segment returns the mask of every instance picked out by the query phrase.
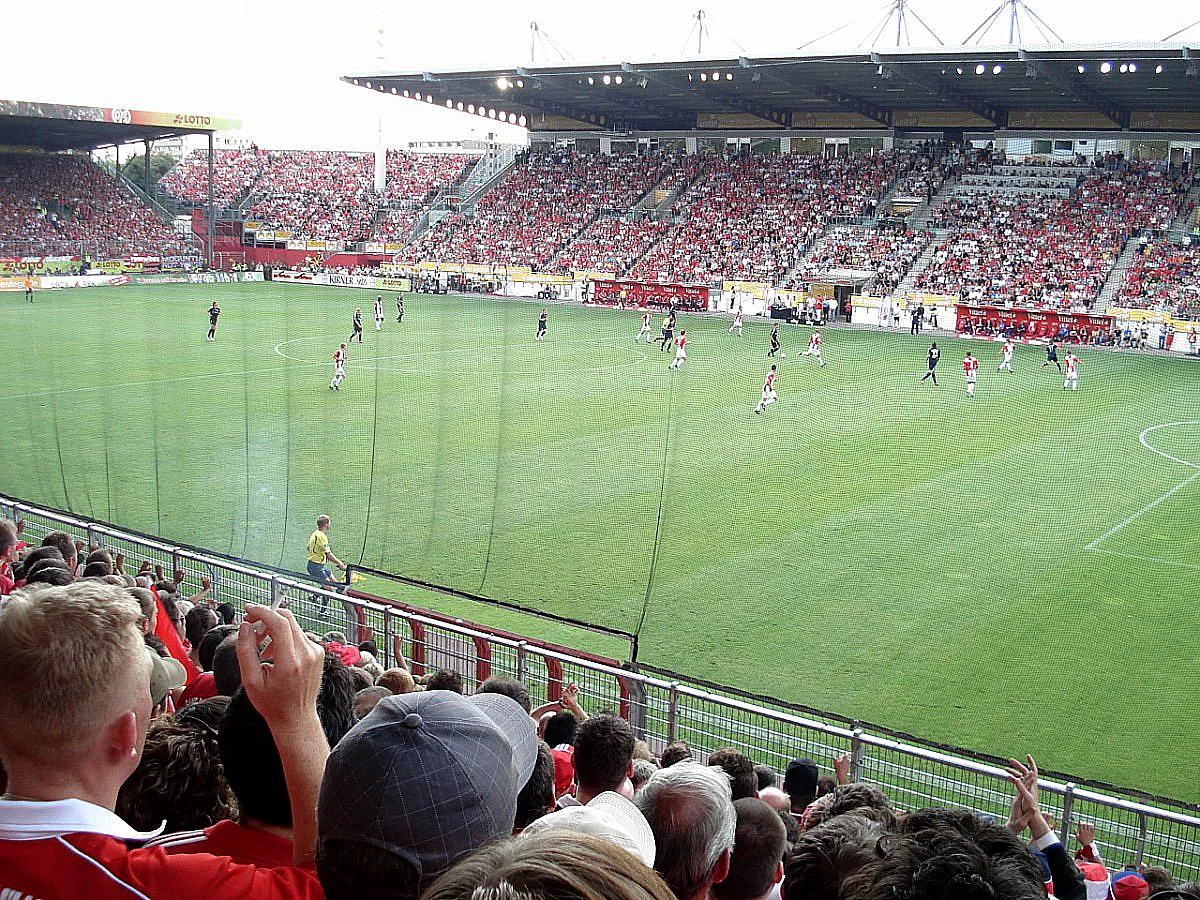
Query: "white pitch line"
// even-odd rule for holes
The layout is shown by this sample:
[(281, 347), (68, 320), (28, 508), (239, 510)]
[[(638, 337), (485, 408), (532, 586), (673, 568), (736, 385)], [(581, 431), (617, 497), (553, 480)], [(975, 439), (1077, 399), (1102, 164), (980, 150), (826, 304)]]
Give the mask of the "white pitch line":
[(1139, 443), (1148, 450), (1169, 460), (1197, 470), (1186, 479), (1163, 493), (1134, 513), (1112, 527), (1088, 544), (1084, 549), (1095, 552), (1105, 540), (1124, 529), (1146, 513), (1177, 494), (1200, 477), (1200, 464), (1179, 458), (1165, 452), (1149, 443), (1146, 436), (1158, 430), (1185, 425), (1200, 425), (1200, 420), (1184, 420), (1175, 422), (1158, 424), (1144, 429), (1139, 435)]
[(1157, 557), (1134, 554), (1111, 550), (1103, 548), (1094, 548), (1096, 552), (1123, 558), (1138, 560), (1194, 570), (1200, 570), (1200, 565)]

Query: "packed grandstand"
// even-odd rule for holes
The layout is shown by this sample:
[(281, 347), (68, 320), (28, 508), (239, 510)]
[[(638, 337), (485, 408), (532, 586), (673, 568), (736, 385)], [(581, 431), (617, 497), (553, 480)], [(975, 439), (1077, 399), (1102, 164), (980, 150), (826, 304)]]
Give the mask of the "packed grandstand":
[[(841, 155), (648, 152), (610, 156), (539, 144), (521, 155), (469, 208), (454, 208), (452, 188), (470, 175), (478, 157), (388, 151), (383, 193), (375, 190), (374, 154), (328, 151), (225, 150), (214, 153), (214, 205), (236, 220), (242, 234), (230, 249), (281, 247), (323, 250), (327, 265), (377, 273), (381, 264), (425, 265), (466, 264), (493, 270), (514, 267), (556, 275), (595, 273), (612, 278), (718, 287), (732, 281), (792, 290), (850, 275), (861, 295), (887, 298), (902, 288), (970, 303), (1085, 311), (1096, 309), (1106, 283), (1117, 277), (1111, 296), (1126, 306), (1180, 313), (1196, 308), (1197, 277), (1189, 234), (1171, 228), (1196, 218), (1196, 177), (1185, 168), (1126, 158), (1123, 153), (1056, 161), (1006, 158), (1004, 152), (921, 142), (911, 146)], [(6, 257), (193, 258), (202, 251), (196, 236), (179, 234), (119, 181), (82, 156), (10, 154), (0, 157), (1, 238)], [(207, 158), (199, 150), (184, 158), (159, 181), (159, 194), (200, 215), (207, 197)], [(893, 198), (912, 196), (920, 202), (904, 217), (884, 208)], [(1118, 268), (1122, 251), (1137, 244), (1137, 255)], [(436, 220), (429, 212), (440, 202), (447, 208)]]

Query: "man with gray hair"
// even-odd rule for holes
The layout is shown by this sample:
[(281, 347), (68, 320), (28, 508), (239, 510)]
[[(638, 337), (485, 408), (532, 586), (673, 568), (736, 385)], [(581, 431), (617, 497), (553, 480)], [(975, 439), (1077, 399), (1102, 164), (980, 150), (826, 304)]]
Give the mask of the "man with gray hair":
[(736, 827), (736, 813), (731, 798), (730, 780), (723, 770), (690, 762), (683, 762), (655, 772), (634, 800), (650, 825), (656, 841), (655, 868), (669, 885), (678, 900), (708, 900), (712, 885), (721, 882), (728, 874)]

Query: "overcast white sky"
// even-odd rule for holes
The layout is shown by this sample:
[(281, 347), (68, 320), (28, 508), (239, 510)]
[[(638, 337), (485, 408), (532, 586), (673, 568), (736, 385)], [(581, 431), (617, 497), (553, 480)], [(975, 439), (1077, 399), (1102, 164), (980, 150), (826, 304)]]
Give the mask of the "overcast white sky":
[[(535, 21), (578, 61), (609, 61), (681, 58), (696, 55), (692, 16), (703, 6), (710, 28), (703, 55), (786, 54), (839, 25), (855, 23), (817, 45), (824, 50), (853, 49), (880, 22), (889, 3), (879, 0), (783, 3), (752, 0), (599, 0), (595, 2), (443, 0), (348, 0), (278, 3), (232, 0), (167, 3), (96, 4), (93, 0), (38, 0), (6, 15), (0, 66), (0, 90), (6, 98), (209, 114), (242, 119), (245, 133), (269, 148), (372, 148), (381, 115), (386, 143), (397, 147), (410, 140), (464, 138), (485, 127), (478, 118), (340, 84), (338, 75), (379, 68), (408, 71), (528, 64), (530, 57), (530, 21)], [(1182, 0), (1028, 0), (1030, 6), (1069, 42), (1156, 41), (1200, 18), (1200, 5)], [(1001, 0), (912, 0), (912, 8), (949, 44), (959, 44)], [(924, 46), (934, 42), (913, 22), (911, 43)], [(1200, 47), (1199, 24), (1178, 37)], [(377, 33), (382, 22), (384, 63), (380, 66)], [(1007, 40), (1007, 28), (992, 32), (997, 44)]]

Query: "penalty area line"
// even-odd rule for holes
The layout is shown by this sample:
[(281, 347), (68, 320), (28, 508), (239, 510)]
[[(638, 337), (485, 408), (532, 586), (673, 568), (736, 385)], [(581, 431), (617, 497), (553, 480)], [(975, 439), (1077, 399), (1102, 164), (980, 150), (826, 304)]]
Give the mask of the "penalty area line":
[[(1127, 527), (1145, 514), (1180, 492), (1200, 477), (1200, 464), (1171, 455), (1150, 443), (1148, 439), (1149, 435), (1159, 430), (1181, 426), (1200, 424), (1200, 420), (1186, 420), (1153, 425), (1143, 430), (1138, 436), (1139, 444), (1151, 452), (1171, 461), (1196, 470), (1193, 474), (1178, 484), (1164, 492), (1143, 507), (1120, 522), (1114, 525), (1098, 537), (1085, 546), (1085, 550), (1096, 551), (1103, 542)], [(1109, 551), (1101, 551), (1117, 555), (1127, 555)]]

